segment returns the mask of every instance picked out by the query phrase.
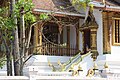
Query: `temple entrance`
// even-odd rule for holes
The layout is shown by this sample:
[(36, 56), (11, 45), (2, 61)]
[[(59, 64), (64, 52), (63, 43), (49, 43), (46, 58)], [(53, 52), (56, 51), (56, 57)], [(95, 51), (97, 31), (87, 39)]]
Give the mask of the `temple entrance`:
[[(48, 22), (44, 24), (43, 29), (43, 33), (46, 39), (50, 41), (51, 42), (55, 43), (56, 44), (60, 43), (60, 38), (59, 29), (57, 28), (59, 28), (58, 24), (50, 22)], [(43, 37), (43, 41), (44, 43), (44, 39)]]
[(91, 39), (90, 35), (91, 33), (90, 29), (86, 29), (82, 32), (84, 32), (84, 42), (83, 46), (85, 46), (83, 48), (84, 54), (87, 53), (88, 49), (90, 49), (91, 47), (90, 41), (91, 43), (90, 39), (91, 41), (90, 37)]

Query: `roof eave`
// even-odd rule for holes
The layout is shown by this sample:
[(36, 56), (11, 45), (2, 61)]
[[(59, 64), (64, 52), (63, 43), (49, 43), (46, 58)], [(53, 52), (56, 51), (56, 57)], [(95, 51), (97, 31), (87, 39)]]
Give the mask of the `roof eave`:
[(103, 4), (96, 2), (98, 3), (92, 3), (96, 9), (97, 8), (104, 10), (111, 11), (115, 11), (120, 12), (120, 7), (118, 6), (114, 6)]
[(81, 14), (73, 13), (64, 12), (56, 11), (47, 10), (39, 9), (33, 9), (33, 12), (38, 12), (51, 13), (64, 15), (76, 16), (79, 17), (85, 17), (85, 14)]

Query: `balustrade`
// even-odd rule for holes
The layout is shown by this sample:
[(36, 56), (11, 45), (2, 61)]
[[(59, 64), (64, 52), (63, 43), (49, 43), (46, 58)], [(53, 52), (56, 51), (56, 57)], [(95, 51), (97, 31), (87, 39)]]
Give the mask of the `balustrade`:
[(79, 50), (74, 47), (76, 46), (70, 45), (70, 48), (66, 47), (68, 46), (61, 45), (57, 45), (48, 43), (41, 46), (39, 46), (35, 48), (33, 49), (35, 50), (31, 49), (30, 48), (30, 53), (34, 53), (32, 52), (35, 51), (33, 52), (41, 55), (45, 55), (58, 56), (71, 56), (76, 55)]

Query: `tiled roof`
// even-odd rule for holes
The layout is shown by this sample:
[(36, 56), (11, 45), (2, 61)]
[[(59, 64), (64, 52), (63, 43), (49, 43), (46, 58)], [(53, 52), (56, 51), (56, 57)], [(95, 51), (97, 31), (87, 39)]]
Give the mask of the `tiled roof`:
[(79, 14), (74, 8), (70, 2), (69, 0), (33, 0), (33, 4), (35, 5), (34, 8), (35, 9), (45, 10), (57, 12), (60, 11), (58, 12), (63, 12), (72, 13)]
[(55, 6), (53, 2), (51, 1), (53, 0), (33, 0), (34, 8), (37, 9), (50, 10), (52, 10), (56, 11), (58, 9), (56, 8), (55, 7)]
[(98, 5), (102, 5), (100, 6), (96, 6), (94, 7), (99, 8), (103, 10), (109, 11), (113, 11), (120, 12), (120, 5), (117, 1), (116, 3), (117, 0), (105, 0), (105, 5), (103, 4), (103, 0), (92, 0), (95, 2), (100, 4)]

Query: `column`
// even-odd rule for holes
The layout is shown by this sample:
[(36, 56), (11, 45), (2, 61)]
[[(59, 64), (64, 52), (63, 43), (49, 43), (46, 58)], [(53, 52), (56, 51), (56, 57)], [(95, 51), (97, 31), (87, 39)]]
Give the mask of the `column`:
[(79, 26), (77, 24), (76, 29), (76, 49), (79, 50)]
[(38, 52), (37, 51), (37, 48), (36, 47), (38, 44), (38, 24), (34, 26), (34, 44), (35, 48), (34, 49), (34, 53)]
[(81, 34), (82, 32), (82, 49), (84, 55), (84, 32), (82, 30)]
[(112, 16), (108, 14), (110, 13), (106, 12), (101, 13), (103, 14), (103, 45), (104, 43), (103, 48), (103, 54), (106, 54), (111, 53), (110, 40), (110, 34), (109, 36), (110, 32), (109, 33), (110, 30), (110, 26), (109, 25), (110, 23), (109, 16)]
[(70, 49), (69, 51), (70, 45), (70, 26), (67, 26), (67, 46), (68, 50), (67, 48), (67, 54), (70, 54)]
[(39, 40), (38, 45), (39, 47), (38, 46), (38, 50), (39, 48), (38, 53), (42, 54), (42, 30), (41, 30), (43, 26), (42, 27), (43, 23), (39, 23), (38, 26), (39, 24), (39, 31), (38, 29), (39, 33), (38, 31), (39, 37), (38, 41)]
[(71, 27), (67, 26), (67, 47), (70, 48), (70, 28)]

